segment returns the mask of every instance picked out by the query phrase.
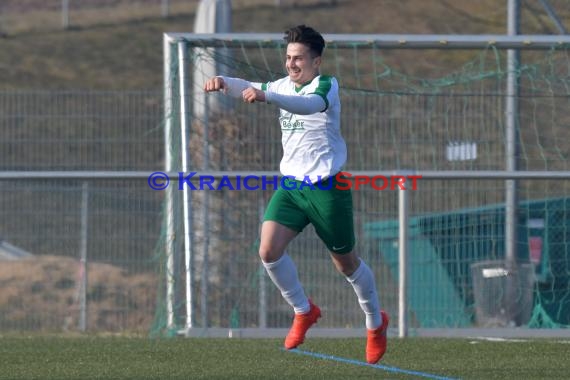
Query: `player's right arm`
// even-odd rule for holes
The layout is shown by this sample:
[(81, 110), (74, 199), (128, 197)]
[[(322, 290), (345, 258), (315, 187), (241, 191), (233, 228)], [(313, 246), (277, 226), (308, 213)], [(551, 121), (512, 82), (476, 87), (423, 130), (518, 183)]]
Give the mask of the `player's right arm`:
[(205, 92), (221, 91), (226, 94), (236, 98), (242, 97), (243, 91), (251, 87), (260, 90), (262, 85), (261, 83), (252, 82), (239, 78), (235, 78), (223, 76), (217, 76), (207, 80), (204, 86)]

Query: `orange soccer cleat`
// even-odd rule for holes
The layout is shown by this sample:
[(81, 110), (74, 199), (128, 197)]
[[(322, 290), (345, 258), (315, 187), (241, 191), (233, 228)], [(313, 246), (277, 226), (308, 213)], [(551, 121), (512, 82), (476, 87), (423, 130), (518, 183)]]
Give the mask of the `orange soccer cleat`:
[(383, 311), (381, 311), (382, 325), (378, 328), (374, 330), (368, 330), (367, 333), (366, 358), (366, 361), (371, 364), (377, 363), (383, 356), (386, 351), (387, 347), (387, 330), (389, 322), (389, 318), (387, 314)]
[(317, 319), (321, 317), (321, 312), (318, 306), (314, 305), (309, 299), (310, 308), (309, 312), (304, 314), (295, 314), (292, 326), (287, 335), (285, 339), (284, 345), (286, 349), (291, 349), (295, 348), (304, 342), (305, 335), (308, 330), (313, 324), (317, 323)]

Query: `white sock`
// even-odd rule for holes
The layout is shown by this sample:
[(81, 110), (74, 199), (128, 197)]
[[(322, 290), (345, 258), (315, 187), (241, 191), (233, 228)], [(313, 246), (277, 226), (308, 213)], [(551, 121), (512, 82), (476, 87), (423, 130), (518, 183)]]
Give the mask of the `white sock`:
[(295, 264), (287, 253), (284, 253), (280, 259), (271, 263), (262, 262), (270, 278), (280, 291), (284, 299), (293, 307), (296, 314), (304, 314), (310, 312), (310, 305), (308, 299), (300, 282)]
[(363, 260), (360, 260), (360, 264), (356, 271), (351, 276), (346, 277), (348, 281), (353, 287), (358, 299), (361, 308), (364, 312), (366, 316), (366, 325), (367, 329), (376, 329), (382, 325), (379, 302), (373, 273)]

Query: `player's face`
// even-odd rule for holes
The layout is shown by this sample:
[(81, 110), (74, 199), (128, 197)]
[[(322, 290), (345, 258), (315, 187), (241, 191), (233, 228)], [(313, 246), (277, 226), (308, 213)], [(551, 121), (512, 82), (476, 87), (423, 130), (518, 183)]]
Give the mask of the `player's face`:
[(290, 43), (287, 45), (286, 60), (286, 68), (290, 78), (296, 85), (302, 85), (314, 79), (319, 73), (319, 68), (321, 61), (321, 57), (313, 57), (308, 47), (300, 43)]

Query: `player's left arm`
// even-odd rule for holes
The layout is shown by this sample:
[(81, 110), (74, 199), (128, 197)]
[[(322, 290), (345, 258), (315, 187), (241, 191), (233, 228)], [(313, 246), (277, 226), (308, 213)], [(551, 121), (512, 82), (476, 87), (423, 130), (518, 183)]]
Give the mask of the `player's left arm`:
[(242, 91), (242, 97), (244, 101), (249, 103), (258, 102), (263, 102), (272, 103), (276, 105), (280, 108), (292, 113), (302, 115), (307, 115), (319, 112), (325, 111), (327, 107), (327, 104), (320, 94), (294, 95), (283, 95), (268, 89), (264, 92), (263, 87), (259, 88), (251, 86)]
[(266, 102), (275, 104), (287, 111), (295, 114), (306, 115), (327, 111), (330, 102), (328, 98), (339, 94), (338, 93), (338, 83), (333, 77), (327, 76), (319, 76), (317, 87), (315, 88), (313, 92), (305, 95), (285, 95), (274, 92), (269, 89), (265, 93)]
[(298, 96), (296, 95), (284, 95), (268, 91), (265, 94), (265, 102), (277, 105), (278, 107), (294, 114), (303, 115), (308, 115), (320, 112), (324, 112), (327, 108), (327, 104), (321, 96), (316, 94), (311, 94)]

